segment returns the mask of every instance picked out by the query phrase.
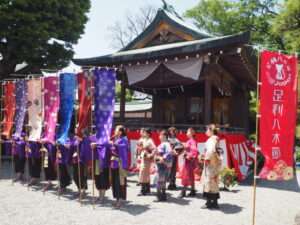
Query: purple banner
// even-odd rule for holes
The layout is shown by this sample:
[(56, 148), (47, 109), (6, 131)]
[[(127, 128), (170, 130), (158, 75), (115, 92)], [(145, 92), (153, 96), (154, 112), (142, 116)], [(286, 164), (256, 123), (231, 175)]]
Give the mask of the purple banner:
[(14, 120), (15, 124), (15, 132), (14, 137), (19, 138), (21, 135), (23, 127), (26, 112), (26, 108), (28, 97), (28, 89), (27, 82), (26, 80), (16, 81), (16, 108)]
[(116, 76), (116, 71), (114, 70), (100, 69), (96, 69), (94, 72), (95, 79), (94, 86), (95, 84), (94, 100), (95, 108), (94, 112), (96, 132), (97, 139), (99, 144), (104, 144), (109, 142), (110, 138), (111, 131), (113, 119), (114, 109), (115, 98)]

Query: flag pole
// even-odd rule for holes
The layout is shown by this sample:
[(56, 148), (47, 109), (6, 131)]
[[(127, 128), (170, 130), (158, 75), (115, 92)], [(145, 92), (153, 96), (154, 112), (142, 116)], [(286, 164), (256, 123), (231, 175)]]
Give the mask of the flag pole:
[[(90, 148), (92, 149), (92, 183), (93, 189), (92, 187), (93, 199), (93, 209), (95, 209), (95, 176), (94, 165), (95, 167), (94, 162), (94, 148)], [(93, 79), (91, 79), (91, 130), (93, 134), (93, 93), (94, 95), (93, 89), (94, 91), (93, 83)], [(92, 77), (92, 74), (91, 75)]]
[(45, 175), (44, 166), (45, 166), (44, 162), (45, 158), (44, 154), (46, 154), (44, 150), (44, 143), (42, 143), (42, 147), (41, 151), (42, 157), (42, 166), (41, 164), (42, 168), (42, 185), (43, 195), (45, 195), (45, 189), (44, 185), (45, 181)]
[[(11, 153), (11, 172), (12, 182), (12, 186), (14, 186), (14, 147), (16, 143), (14, 141), (12, 137), (13, 135), (13, 130), (14, 124), (12, 120), (12, 123), (9, 136), (8, 138), (12, 140), (10, 140), (11, 142), (11, 148), (12, 146)], [(16, 102), (15, 85), (14, 87), (14, 94), (13, 94), (15, 97), (15, 103), (14, 108), (15, 106), (14, 111), (16, 107)]]
[[(81, 177), (80, 164), (80, 160), (79, 153), (80, 155), (79, 146), (79, 142), (78, 140), (77, 147), (77, 163), (78, 175), (79, 191), (79, 198), (81, 206), (82, 206), (82, 192)], [(76, 132), (78, 128), (77, 125), (79, 119), (76, 117), (79, 115), (78, 112), (79, 107), (76, 107), (77, 106), (79, 105), (75, 105), (75, 136), (76, 136)], [(75, 100), (76, 98), (76, 88), (75, 90)]]
[(57, 180), (58, 184), (57, 188), (58, 186), (57, 190), (58, 198), (60, 201), (60, 176), (59, 161), (60, 156), (59, 158), (60, 153), (59, 148), (58, 142), (56, 145), (57, 154), (56, 152), (57, 170)]
[(2, 80), (1, 85), (1, 90), (0, 97), (1, 95), (0, 102), (0, 127), (1, 125), (0, 130), (0, 142), (1, 140), (0, 145), (0, 183), (2, 179), (2, 137), (3, 125), (2, 121), (3, 113), (2, 114), (3, 110), (3, 86), (4, 84)]
[(257, 68), (257, 88), (256, 103), (257, 107), (256, 120), (256, 131), (255, 150), (254, 171), (253, 191), (253, 202), (252, 221), (252, 225), (255, 225), (255, 221), (256, 203), (256, 196), (257, 176), (257, 162), (259, 146), (259, 127), (260, 109), (260, 85), (261, 87), (260, 78), (260, 49), (258, 49), (258, 58), (257, 63), (258, 61)]
[[(42, 142), (42, 152), (41, 150), (42, 158), (42, 165), (41, 163), (42, 169), (42, 185), (43, 195), (45, 195), (45, 186), (44, 188), (45, 182), (45, 167), (44, 169), (45, 165), (45, 161), (44, 163), (45, 158), (44, 153), (45, 155), (47, 150), (45, 148), (44, 142)], [(41, 104), (43, 115), (43, 119), (44, 121), (45, 104), (45, 94), (44, 90), (45, 86), (44, 85), (45, 83), (43, 81), (44, 78), (41, 78), (41, 81), (42, 91), (43, 89), (42, 94)], [(45, 131), (45, 126), (43, 126), (43, 134)], [(44, 151), (45, 149), (46, 151)]]
[[(60, 154), (59, 145), (60, 144), (56, 143), (56, 151), (57, 149), (56, 153), (57, 169), (57, 179), (58, 187), (57, 185), (58, 200), (60, 200), (60, 175), (59, 162)], [(60, 78), (59, 73), (57, 73), (58, 81), (58, 88), (60, 88)], [(56, 90), (59, 92), (60, 90), (61, 89)], [(60, 108), (59, 109), (60, 111)]]

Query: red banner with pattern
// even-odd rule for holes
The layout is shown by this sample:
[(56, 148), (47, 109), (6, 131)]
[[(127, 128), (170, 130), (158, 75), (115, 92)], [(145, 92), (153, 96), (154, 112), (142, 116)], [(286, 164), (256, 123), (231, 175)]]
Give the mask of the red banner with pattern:
[(260, 71), (261, 75), (260, 98), (260, 134), (259, 139), (262, 153), (265, 157), (265, 161), (264, 166), (259, 175), (262, 178), (269, 180), (288, 180), (293, 178), (293, 162), (294, 140), (296, 121), (297, 93), (297, 79), (298, 71), (297, 56), (290, 56), (277, 52), (273, 52), (263, 51), (261, 54), (261, 64)]
[(4, 92), (3, 97), (4, 111), (3, 130), (2, 135), (9, 137), (11, 136), (11, 132), (13, 127), (13, 121), (15, 112), (16, 104), (15, 88), (15, 84), (11, 82), (4, 84), (3, 89)]
[(84, 133), (88, 131), (90, 123), (91, 116), (92, 96), (93, 75), (91, 71), (85, 71), (87, 72), (82, 72), (78, 74), (77, 73), (78, 89), (79, 108), (78, 111), (78, 127), (76, 133), (78, 136), (82, 137)]

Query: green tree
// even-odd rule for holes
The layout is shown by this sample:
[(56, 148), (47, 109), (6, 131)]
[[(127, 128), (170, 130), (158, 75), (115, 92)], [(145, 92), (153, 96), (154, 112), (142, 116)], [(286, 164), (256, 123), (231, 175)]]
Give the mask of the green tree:
[[(116, 89), (116, 95), (115, 100), (116, 102), (120, 102), (121, 96), (121, 86), (119, 82), (117, 82)], [(132, 100), (133, 92), (134, 91), (127, 89), (126, 90), (126, 94), (125, 96), (126, 102), (131, 102), (133, 99)]]
[(197, 6), (185, 12), (184, 16), (188, 18), (194, 19), (195, 23), (199, 28), (204, 30), (213, 35), (229, 35), (250, 30), (251, 32), (251, 42), (267, 45), (273, 47), (277, 47), (281, 49), (285, 49), (285, 45), (280, 34), (272, 32), (272, 20), (276, 18), (278, 14), (276, 10), (278, 5), (278, 0), (201, 0)]
[(60, 69), (68, 65), (74, 54), (72, 47), (78, 40), (83, 33), (85, 24), (88, 19), (86, 15), (90, 8), (90, 0), (23, 0), (1, 0), (0, 3), (0, 64), (0, 73), (1, 79), (8, 77), (14, 71), (16, 64), (24, 62), (28, 63), (28, 72), (39, 72), (40, 68)]
[(300, 1), (298, 0), (287, 0), (279, 7), (280, 9), (278, 15), (273, 21), (274, 23), (272, 26), (272, 30), (274, 34), (281, 34), (287, 50), (291, 51), (300, 52)]

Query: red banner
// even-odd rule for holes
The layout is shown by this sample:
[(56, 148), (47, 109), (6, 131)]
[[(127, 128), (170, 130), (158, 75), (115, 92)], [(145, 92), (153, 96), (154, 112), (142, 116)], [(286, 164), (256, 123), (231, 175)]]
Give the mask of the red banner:
[(16, 103), (15, 88), (15, 84), (10, 82), (11, 83), (8, 83), (4, 84), (4, 93), (3, 95), (4, 111), (3, 130), (2, 135), (9, 137), (11, 134), (11, 133), (13, 126), (13, 122), (15, 111)]
[(297, 93), (297, 74), (298, 72), (297, 57), (293, 56), (287, 56), (281, 53), (264, 51), (261, 54), (261, 67), (260, 71), (261, 75), (261, 92), (260, 113), (261, 117), (260, 122), (260, 135), (259, 137), (261, 150), (265, 158), (265, 163), (263, 168), (259, 175), (262, 178), (270, 180), (288, 180), (293, 178), (293, 158), (294, 140), (296, 121)]
[(89, 72), (84, 72), (77, 74), (78, 86), (78, 97), (79, 101), (78, 118), (78, 127), (76, 133), (77, 135), (82, 137), (83, 133), (88, 130), (90, 123), (91, 115), (92, 95), (92, 91), (93, 77), (92, 72), (88, 71)]
[(254, 159), (254, 149), (251, 145), (251, 143), (247, 142), (244, 135), (226, 134), (225, 136), (227, 149), (228, 153), (233, 165), (232, 167), (235, 168), (236, 171), (238, 175), (238, 180), (242, 180), (246, 177), (248, 170), (249, 166), (253, 163)]

